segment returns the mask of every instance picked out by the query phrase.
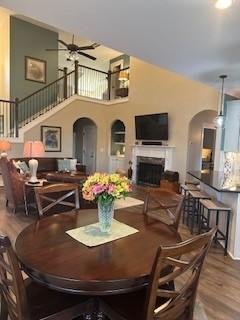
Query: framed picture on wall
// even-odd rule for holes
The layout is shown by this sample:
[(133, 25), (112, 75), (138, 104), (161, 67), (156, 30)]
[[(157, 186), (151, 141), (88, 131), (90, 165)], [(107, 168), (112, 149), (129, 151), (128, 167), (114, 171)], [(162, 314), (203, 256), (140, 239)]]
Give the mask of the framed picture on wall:
[(28, 80), (37, 82), (42, 83), (46, 83), (46, 66), (47, 64), (45, 60), (41, 60), (39, 59), (26, 56), (25, 57), (25, 79)]
[(61, 127), (49, 126), (41, 126), (41, 139), (45, 147), (45, 152), (61, 152)]

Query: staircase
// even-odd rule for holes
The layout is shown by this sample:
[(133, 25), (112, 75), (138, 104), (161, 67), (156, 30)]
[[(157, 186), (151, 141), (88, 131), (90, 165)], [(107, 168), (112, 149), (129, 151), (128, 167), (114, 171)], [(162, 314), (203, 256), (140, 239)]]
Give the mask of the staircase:
[(89, 98), (97, 99), (103, 101), (109, 101), (114, 98), (119, 98), (111, 93), (114, 87), (113, 81), (116, 82), (121, 71), (125, 71), (129, 72), (129, 67), (115, 72), (105, 72), (84, 66), (75, 61), (75, 66), (74, 70), (68, 73), (67, 68), (62, 69), (63, 76), (45, 86), (39, 90), (20, 100), (17, 97), (14, 101), (0, 100), (0, 138), (15, 138), (19, 137), (19, 130), (36, 119), (52, 110), (61, 103), (74, 95), (78, 95)]

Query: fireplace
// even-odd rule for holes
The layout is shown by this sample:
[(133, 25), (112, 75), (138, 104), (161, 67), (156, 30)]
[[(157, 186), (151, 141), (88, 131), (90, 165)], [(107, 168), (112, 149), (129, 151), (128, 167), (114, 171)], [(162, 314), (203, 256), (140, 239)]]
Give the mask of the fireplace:
[[(165, 170), (174, 170), (173, 163), (173, 157), (175, 146), (141, 145), (137, 144), (132, 147), (132, 167), (133, 173), (132, 180), (134, 183), (138, 183), (138, 170), (141, 174), (148, 166), (147, 170), (154, 170), (158, 170), (158, 179), (153, 183), (159, 185), (159, 175)], [(140, 162), (144, 162), (146, 164), (139, 167)], [(147, 181), (151, 178), (146, 177)], [(152, 166), (148, 165), (152, 163)], [(158, 165), (157, 169), (155, 165)], [(140, 180), (142, 182), (142, 176)], [(147, 183), (149, 184), (149, 180)]]
[(141, 184), (159, 186), (160, 184), (161, 177), (164, 171), (165, 162), (164, 158), (143, 157), (139, 156), (141, 157), (137, 157), (137, 184)]

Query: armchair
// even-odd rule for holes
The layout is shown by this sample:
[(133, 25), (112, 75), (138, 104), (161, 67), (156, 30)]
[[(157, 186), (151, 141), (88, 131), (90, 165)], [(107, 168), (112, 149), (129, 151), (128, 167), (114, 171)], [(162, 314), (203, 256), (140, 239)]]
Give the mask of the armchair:
[(1, 157), (0, 160), (0, 164), (2, 175), (5, 193), (6, 199), (6, 206), (8, 206), (15, 214), (17, 210), (20, 206), (24, 207), (24, 191), (25, 181), (23, 177), (19, 174), (16, 168), (11, 161), (10, 161), (5, 157)]

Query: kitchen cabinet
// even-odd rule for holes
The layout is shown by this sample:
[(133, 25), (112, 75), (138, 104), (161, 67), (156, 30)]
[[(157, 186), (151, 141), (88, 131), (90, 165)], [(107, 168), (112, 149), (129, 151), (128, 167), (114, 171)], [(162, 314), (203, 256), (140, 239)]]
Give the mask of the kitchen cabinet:
[(225, 116), (225, 120), (223, 132), (223, 150), (226, 152), (240, 152), (240, 100), (234, 100), (236, 101), (231, 101), (227, 102)]

